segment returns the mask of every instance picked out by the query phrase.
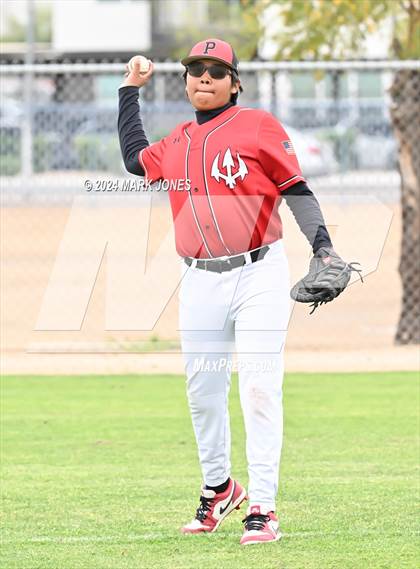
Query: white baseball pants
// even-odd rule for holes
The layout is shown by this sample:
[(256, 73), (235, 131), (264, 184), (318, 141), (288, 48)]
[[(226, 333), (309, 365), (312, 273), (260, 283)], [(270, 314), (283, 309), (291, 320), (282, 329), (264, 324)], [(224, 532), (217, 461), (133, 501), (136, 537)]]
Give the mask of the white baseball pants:
[(189, 266), (181, 259), (181, 283), (179, 291), (179, 319), (181, 342), (185, 366), (187, 395), (204, 483), (213, 487), (223, 483), (231, 474), (231, 441), (228, 399), (233, 361), (232, 354), (236, 349), (240, 399), (246, 432), (246, 450), (249, 480), (248, 491), (250, 505), (263, 504), (275, 510), (283, 432), (282, 388), (284, 369), (283, 353), (291, 307), (289, 269), (282, 238), (271, 244), (264, 258), (227, 272), (217, 273)]

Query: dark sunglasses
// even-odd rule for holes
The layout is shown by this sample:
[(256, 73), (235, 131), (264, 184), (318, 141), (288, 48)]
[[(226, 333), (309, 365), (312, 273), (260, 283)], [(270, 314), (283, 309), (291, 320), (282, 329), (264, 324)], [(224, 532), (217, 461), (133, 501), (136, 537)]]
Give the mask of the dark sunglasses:
[(230, 70), (226, 67), (220, 64), (212, 64), (207, 67), (204, 63), (198, 62), (194, 62), (187, 65), (187, 71), (191, 76), (196, 77), (201, 77), (205, 72), (207, 70), (211, 78), (216, 79), (222, 79), (231, 74)]

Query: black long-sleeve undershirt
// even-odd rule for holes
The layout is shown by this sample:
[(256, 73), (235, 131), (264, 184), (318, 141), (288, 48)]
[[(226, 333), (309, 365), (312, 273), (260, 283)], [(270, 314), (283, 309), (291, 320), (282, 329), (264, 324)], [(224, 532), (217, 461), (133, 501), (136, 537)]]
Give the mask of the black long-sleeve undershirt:
[[(132, 86), (124, 86), (119, 88), (119, 104), (118, 127), (120, 146), (125, 166), (128, 172), (143, 177), (145, 173), (138, 158), (140, 151), (147, 147), (149, 143), (144, 131), (140, 114), (139, 95), (139, 88)], [(310, 244), (314, 253), (321, 247), (332, 247), (332, 243), (317, 199), (306, 183), (301, 181), (290, 187), (281, 194), (294, 216), (298, 225)], [(234, 104), (229, 103), (223, 107), (209, 111), (196, 111), (197, 122), (201, 124), (213, 118)]]
[(315, 196), (306, 183), (301, 181), (295, 184), (282, 192), (282, 195), (293, 214), (298, 225), (302, 232), (306, 237), (312, 248), (314, 255), (320, 247), (333, 247), (330, 236), (326, 227), (322, 212), (318, 202)]
[(138, 159), (139, 152), (150, 145), (144, 131), (140, 113), (139, 99), (139, 88), (132, 86), (119, 87), (119, 102), (118, 129), (121, 152), (125, 166), (128, 172), (141, 176), (145, 175), (144, 169), (142, 168)]

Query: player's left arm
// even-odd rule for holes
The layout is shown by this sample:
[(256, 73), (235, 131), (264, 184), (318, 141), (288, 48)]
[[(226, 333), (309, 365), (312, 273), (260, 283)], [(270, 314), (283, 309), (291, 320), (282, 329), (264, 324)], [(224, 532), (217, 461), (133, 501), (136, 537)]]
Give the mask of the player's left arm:
[(260, 121), (257, 132), (257, 137), (258, 159), (266, 175), (277, 187), (279, 193), (283, 192), (298, 182), (305, 180), (289, 137), (283, 127), (275, 117), (267, 112), (261, 112)]
[(298, 225), (310, 244), (314, 254), (322, 247), (333, 247), (319, 204), (315, 196), (308, 186), (304, 178), (290, 138), (284, 128), (275, 117), (268, 113), (264, 113), (258, 132), (258, 144), (260, 161), (266, 173), (277, 186), (279, 194), (283, 197), (292, 212)]
[(291, 297), (298, 302), (312, 303), (313, 312), (321, 304), (329, 302), (343, 292), (349, 283), (352, 271), (358, 271), (360, 276), (360, 270), (353, 267), (353, 263), (347, 264), (333, 248), (332, 242), (324, 221), (320, 206), (316, 198), (305, 182), (299, 182), (282, 193), (300, 228), (311, 245), (313, 252), (308, 274), (297, 282), (291, 291)]
[(314, 254), (322, 247), (328, 247), (333, 248), (332, 242), (318, 201), (314, 194), (308, 186), (306, 182), (301, 181), (293, 185), (282, 193), (282, 197), (291, 211), (300, 229), (307, 239), (312, 248)]
[(353, 268), (354, 263), (346, 263), (334, 250), (319, 204), (313, 193), (308, 187), (302, 173), (290, 139), (282, 126), (272, 115), (266, 113), (260, 124), (258, 139), (260, 154), (260, 161), (268, 176), (276, 184), (291, 210), (300, 228), (305, 235), (312, 247), (314, 255), (311, 260), (308, 274), (297, 282), (291, 290), (291, 297), (298, 302), (312, 303), (312, 312), (321, 304), (329, 302), (336, 298), (348, 285), (352, 271), (356, 271), (360, 274), (360, 269)]

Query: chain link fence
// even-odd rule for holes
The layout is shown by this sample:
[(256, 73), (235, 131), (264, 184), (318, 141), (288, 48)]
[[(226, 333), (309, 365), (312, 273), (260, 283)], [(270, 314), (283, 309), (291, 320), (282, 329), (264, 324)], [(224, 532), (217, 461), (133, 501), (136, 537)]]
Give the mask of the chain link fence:
[[(397, 145), (393, 135), (389, 112), (390, 102), (388, 91), (396, 65), (391, 63), (374, 67), (366, 63), (329, 66), (325, 65), (242, 63), (241, 80), (245, 91), (240, 97), (239, 105), (263, 108), (273, 113), (289, 128), (298, 148), (302, 167), (308, 177), (362, 170), (396, 171), (397, 167)], [(124, 173), (116, 134), (117, 114), (117, 92), (125, 66), (121, 63), (105, 62), (101, 64), (2, 65), (0, 121), (1, 137), (0, 167), (3, 177), (34, 173), (66, 171), (106, 171), (120, 175)], [(142, 112), (146, 132), (151, 142), (161, 139), (178, 123), (193, 118), (192, 108), (186, 97), (182, 77), (183, 66), (173, 63), (156, 64), (156, 71), (150, 82), (141, 90)]]
[[(118, 89), (124, 74), (124, 61), (105, 61), (101, 63), (75, 63), (20, 65), (1, 65), (0, 102), (0, 178), (2, 193), (3, 260), (9, 272), (3, 280), (6, 303), (2, 324), (6, 339), (3, 343), (8, 350), (19, 350), (33, 340), (33, 331), (40, 305), (74, 198), (84, 193), (85, 178), (131, 178), (124, 168), (120, 152), (117, 129)], [(303, 171), (311, 186), (319, 196), (322, 192), (360, 196), (360, 208), (367, 194), (390, 206), (394, 221), (400, 214), (400, 182), (397, 141), (394, 135), (390, 114), (391, 102), (389, 90), (396, 72), (418, 65), (411, 62), (273, 63), (243, 62), (240, 67), (240, 77), (244, 91), (239, 98), (239, 105), (267, 109), (283, 123), (293, 142)], [(186, 97), (181, 65), (176, 63), (156, 63), (153, 79), (140, 91), (141, 113), (149, 142), (159, 140), (181, 121), (194, 120), (194, 112)], [(400, 284), (392, 261), (389, 295), (372, 293), (369, 308), (378, 315), (372, 325), (367, 324), (366, 335), (381, 345), (395, 333), (401, 296)], [(84, 341), (134, 341), (138, 336), (110, 334), (88, 318), (83, 325)], [(172, 315), (163, 327), (147, 337), (170, 338), (176, 336), (176, 316)], [(399, 254), (400, 229), (396, 230), (392, 247), (392, 259)], [(101, 292), (97, 292), (97, 311), (100, 315)], [(388, 310), (388, 320), (378, 316), (383, 310)], [(344, 344), (349, 340), (344, 337), (332, 340)], [(157, 197), (166, 203), (167, 195), (161, 194)]]

